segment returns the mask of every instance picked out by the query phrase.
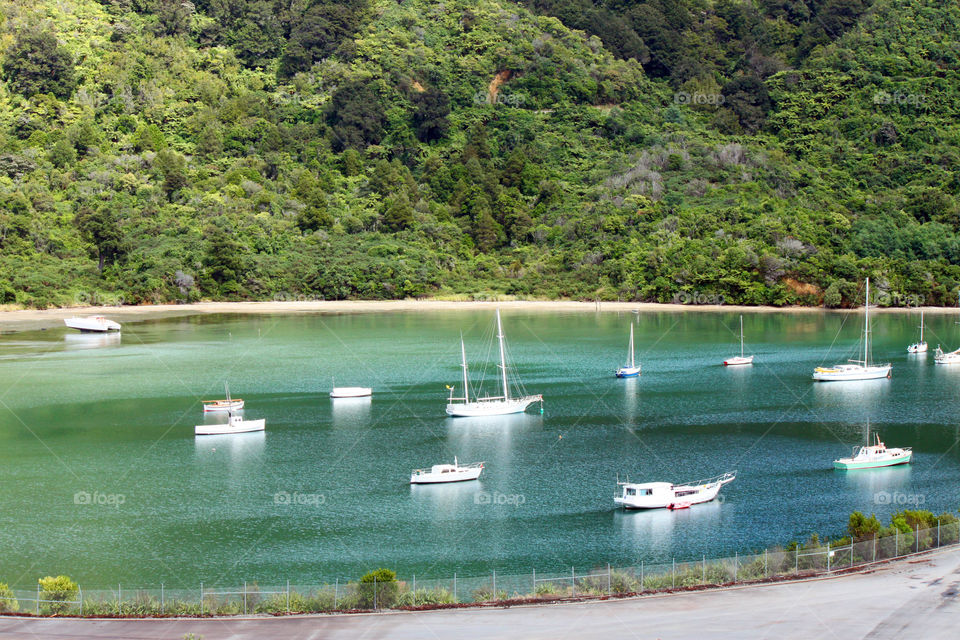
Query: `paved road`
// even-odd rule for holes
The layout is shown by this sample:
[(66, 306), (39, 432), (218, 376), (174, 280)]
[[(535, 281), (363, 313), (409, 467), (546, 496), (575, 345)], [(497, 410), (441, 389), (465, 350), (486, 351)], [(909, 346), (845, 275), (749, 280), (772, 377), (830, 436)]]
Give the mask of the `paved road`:
[(368, 615), (328, 615), (267, 618), (187, 620), (108, 620), (0, 619), (0, 639), (73, 640), (84, 638), (104, 640), (181, 640), (188, 632), (207, 640), (391, 638), (415, 640), (478, 639), (510, 639), (623, 638), (632, 640), (729, 639), (733, 640), (803, 638), (871, 639), (954, 639), (960, 637), (960, 550), (950, 550), (881, 567), (872, 572), (810, 581), (608, 601), (520, 607), (508, 609), (474, 609)]

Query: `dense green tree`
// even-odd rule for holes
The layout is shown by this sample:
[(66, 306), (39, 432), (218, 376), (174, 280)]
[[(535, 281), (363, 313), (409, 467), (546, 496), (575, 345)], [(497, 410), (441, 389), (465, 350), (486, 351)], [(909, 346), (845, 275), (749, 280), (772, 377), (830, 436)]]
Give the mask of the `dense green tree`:
[(75, 218), (75, 222), (82, 236), (97, 249), (98, 269), (101, 273), (106, 265), (115, 263), (127, 253), (129, 246), (122, 230), (119, 218), (108, 204), (96, 208), (90, 207), (84, 207), (79, 210)]
[(331, 131), (331, 145), (337, 152), (347, 148), (362, 149), (371, 144), (378, 144), (383, 138), (386, 119), (381, 101), (372, 86), (368, 82), (356, 81), (344, 85), (338, 88), (331, 98), (331, 102), (326, 111), (326, 119)]
[(448, 116), (450, 112), (450, 106), (449, 99), (446, 94), (432, 87), (431, 87), (422, 92), (414, 94), (412, 101), (414, 106), (413, 121), (417, 138), (422, 142), (428, 142), (441, 139), (445, 137), (449, 128)]
[(16, 39), (12, 46), (6, 53), (2, 67), (4, 80), (16, 91), (27, 97), (40, 93), (49, 93), (66, 100), (74, 92), (77, 82), (72, 57), (66, 49), (58, 44), (55, 34), (48, 30), (40, 30), (34, 27), (25, 27), (18, 32)]

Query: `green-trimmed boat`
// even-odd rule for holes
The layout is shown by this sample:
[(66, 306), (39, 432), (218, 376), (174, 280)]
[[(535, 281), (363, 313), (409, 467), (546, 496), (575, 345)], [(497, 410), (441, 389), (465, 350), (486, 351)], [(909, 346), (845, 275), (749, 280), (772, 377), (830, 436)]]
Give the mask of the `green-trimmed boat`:
[(885, 467), (909, 463), (912, 458), (912, 448), (887, 448), (875, 433), (876, 444), (863, 446), (854, 448), (852, 457), (839, 459), (834, 461), (834, 468), (841, 470), (852, 470)]

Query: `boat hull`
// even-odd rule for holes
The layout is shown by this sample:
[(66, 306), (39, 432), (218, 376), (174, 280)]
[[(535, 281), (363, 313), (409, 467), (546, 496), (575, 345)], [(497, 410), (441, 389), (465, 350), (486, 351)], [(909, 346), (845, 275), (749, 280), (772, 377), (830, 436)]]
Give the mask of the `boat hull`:
[(912, 456), (911, 452), (893, 459), (881, 461), (861, 461), (861, 462), (838, 460), (834, 460), (834, 469), (841, 470), (852, 470), (878, 468), (894, 466), (910, 463)]
[(222, 412), (243, 410), (244, 406), (244, 400), (235, 400), (228, 403), (225, 400), (222, 404), (204, 403), (203, 410), (205, 413), (212, 412)]
[(892, 365), (883, 365), (881, 366), (859, 367), (856, 369), (832, 369), (818, 368), (813, 375), (813, 380), (822, 382), (841, 381), (852, 381), (871, 380), (891, 377)]
[(120, 331), (121, 325), (113, 321), (102, 318), (79, 318), (76, 317), (64, 319), (65, 325), (69, 328), (75, 329), (85, 333), (104, 333), (110, 331)]
[(928, 351), (928, 346), (926, 342), (922, 343), (919, 343), (908, 346), (907, 351), (909, 353), (923, 353)]
[(334, 388), (329, 395), (332, 398), (351, 398), (368, 397), (372, 395), (372, 388), (352, 387), (343, 387), (341, 388)]
[(543, 400), (541, 395), (512, 398), (508, 400), (496, 400), (461, 403), (451, 403), (446, 405), (446, 414), (451, 417), (476, 417), (506, 415), (524, 412), (531, 404)]
[(440, 474), (434, 474), (430, 473), (422, 474), (411, 474), (410, 484), (436, 484), (471, 481), (477, 480), (481, 473), (482, 469), (471, 469), (461, 472), (452, 472)]
[(241, 433), (245, 433), (265, 430), (265, 419), (257, 420), (245, 420), (238, 424), (221, 423), (195, 426), (195, 435), (225, 435)]
[(724, 366), (733, 366), (752, 365), (754, 356), (738, 356), (727, 359), (723, 363)]
[(640, 375), (641, 371), (640, 367), (622, 367), (617, 370), (615, 374), (617, 378), (626, 378), (637, 377)]

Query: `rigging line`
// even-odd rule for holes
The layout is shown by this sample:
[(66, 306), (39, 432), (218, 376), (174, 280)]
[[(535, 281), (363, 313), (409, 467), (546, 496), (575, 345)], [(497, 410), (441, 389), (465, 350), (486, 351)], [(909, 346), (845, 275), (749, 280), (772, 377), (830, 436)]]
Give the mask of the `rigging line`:
[[(844, 316), (840, 326), (833, 339), (827, 352), (824, 356), (820, 363), (821, 367), (829, 356), (847, 321), (852, 314), (853, 313), (845, 312)], [(861, 290), (862, 292), (862, 287), (858, 289), (858, 297)], [(862, 341), (862, 335), (861, 338)]]

